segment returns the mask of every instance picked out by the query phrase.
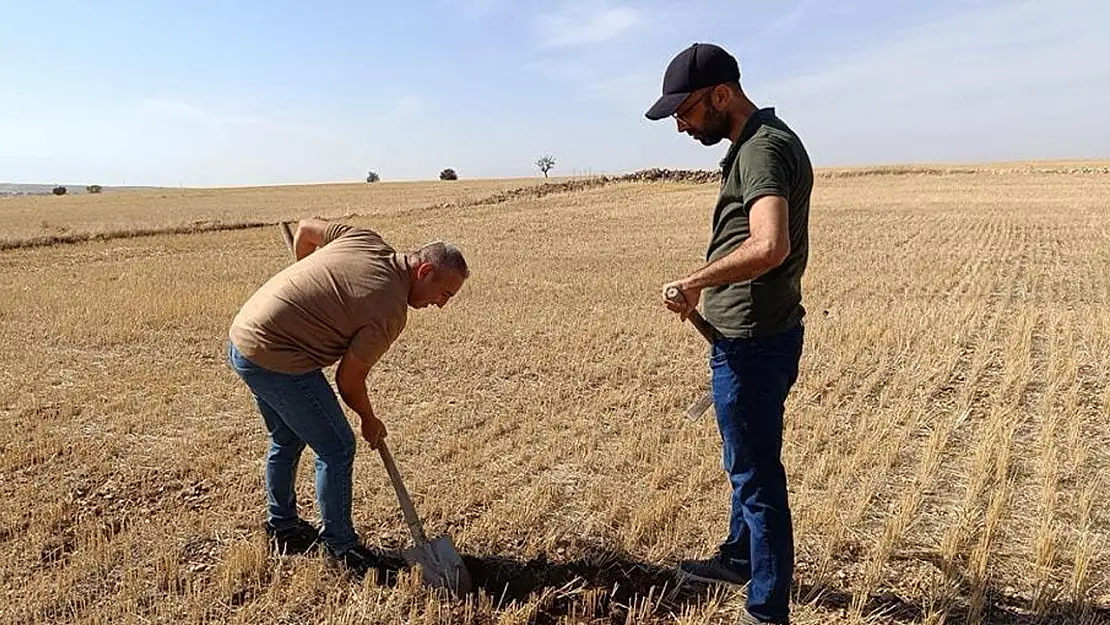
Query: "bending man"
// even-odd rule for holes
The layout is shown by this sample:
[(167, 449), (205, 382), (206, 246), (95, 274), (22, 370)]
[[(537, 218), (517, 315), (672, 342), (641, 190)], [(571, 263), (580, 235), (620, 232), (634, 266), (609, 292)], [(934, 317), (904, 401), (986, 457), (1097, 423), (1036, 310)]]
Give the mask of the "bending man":
[[(366, 376), (406, 326), (408, 308), (443, 307), (459, 291), (469, 274), (465, 259), (455, 246), (437, 241), (409, 253), (398, 253), (373, 230), (308, 218), (299, 222), (293, 239), (297, 261), (271, 278), (246, 301), (229, 329), (228, 361), (252, 392), (270, 437), (265, 477), (268, 502), (266, 532), (282, 552), (305, 552), (321, 539), (329, 555), (360, 575), (376, 564), (370, 552), (360, 544), (351, 519), (352, 478), (355, 441), (353, 431), (322, 369), (338, 362), (335, 382), (344, 403), (359, 416), (361, 435), (374, 450), (386, 435), (386, 428), (374, 412), (366, 388)], [(316, 453), (316, 499), (322, 521), (320, 531), (298, 516), (294, 485), (296, 468), (306, 444)]]

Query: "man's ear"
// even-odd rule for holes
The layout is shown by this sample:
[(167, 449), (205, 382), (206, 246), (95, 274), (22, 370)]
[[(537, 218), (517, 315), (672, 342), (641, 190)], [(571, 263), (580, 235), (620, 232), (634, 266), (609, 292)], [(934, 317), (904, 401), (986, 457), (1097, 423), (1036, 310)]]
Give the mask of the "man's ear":
[(424, 262), (419, 264), (417, 268), (416, 273), (417, 278), (423, 280), (425, 279), (434, 272), (434, 266), (430, 263)]
[(725, 84), (720, 84), (713, 87), (711, 98), (713, 104), (718, 110), (722, 110), (728, 106), (733, 95), (731, 89)]

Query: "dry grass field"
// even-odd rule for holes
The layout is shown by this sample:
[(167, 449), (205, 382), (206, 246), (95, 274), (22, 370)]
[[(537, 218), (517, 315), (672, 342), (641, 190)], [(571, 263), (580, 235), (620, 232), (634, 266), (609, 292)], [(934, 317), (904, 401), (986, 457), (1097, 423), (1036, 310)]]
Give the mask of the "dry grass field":
[(295, 212), (299, 215), (335, 218), (393, 213), (444, 203), (463, 203), (485, 197), (496, 192), (541, 183), (539, 178), (422, 182), (384, 182), (372, 184), (296, 185), (277, 187), (248, 187), (224, 189), (181, 189), (171, 188), (110, 192), (98, 195), (48, 196), (29, 196), (4, 200), (0, 214), (0, 250), (21, 246), (78, 241), (89, 238), (106, 238), (171, 230), (196, 231), (228, 229), (274, 222)]
[[(461, 193), (459, 186), (413, 185), (405, 198), (392, 197), (387, 185), (185, 192), (181, 200), (138, 195), (0, 200), (1, 235), (11, 242), (48, 234), (44, 221), (80, 232), (106, 232), (208, 219), (245, 222), (352, 213), (402, 248), (440, 237), (460, 243), (472, 264), (472, 280), (445, 310), (413, 311), (407, 331), (370, 376), (371, 397), (389, 428), (391, 447), (431, 535), (451, 534), (482, 590), (461, 604), (419, 587), (413, 574), (356, 581), (327, 566), (322, 557), (269, 554), (262, 534), (264, 429), (246, 390), (224, 363), (225, 328), (250, 292), (289, 261), (275, 227), (89, 241), (0, 251), (0, 615), (1, 623), (686, 623), (730, 623), (743, 607), (743, 593), (674, 582), (677, 559), (709, 554), (726, 531), (727, 491), (712, 412), (692, 423), (681, 411), (708, 386), (703, 340), (659, 304), (659, 286), (700, 263), (715, 185), (616, 182), (602, 187), (488, 205), (432, 207)], [(788, 404), (784, 454), (790, 482), (798, 550), (793, 623), (1101, 623), (1110, 616), (1110, 174), (983, 171), (972, 173), (822, 176), (817, 182), (811, 224), (811, 263), (803, 286), (809, 315), (801, 375)], [(368, 545), (394, 551), (410, 541), (378, 455), (361, 446), (355, 468), (354, 523)], [(297, 488), (304, 515), (315, 521), (311, 452), (306, 451)], [(481, 196), (520, 182), (473, 183), (465, 192)]]

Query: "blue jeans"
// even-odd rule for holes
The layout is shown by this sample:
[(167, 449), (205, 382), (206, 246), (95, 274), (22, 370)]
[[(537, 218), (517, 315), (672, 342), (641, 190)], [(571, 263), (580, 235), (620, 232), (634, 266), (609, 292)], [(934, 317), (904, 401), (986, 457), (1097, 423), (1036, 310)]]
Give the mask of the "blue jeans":
[(719, 551), (727, 564), (751, 577), (747, 602), (747, 610), (760, 620), (785, 622), (788, 618), (794, 559), (792, 521), (788, 504), (786, 475), (781, 459), (784, 405), (789, 391), (797, 378), (805, 328), (800, 324), (790, 329), (770, 336), (720, 340), (713, 347), (711, 357), (713, 396), (722, 443), (722, 461), (733, 488), (729, 534)]
[(320, 370), (298, 375), (276, 372), (260, 367), (243, 356), (229, 340), (228, 347), (228, 362), (251, 390), (270, 436), (265, 477), (268, 500), (267, 522), (277, 530), (295, 526), (299, 521), (296, 507), (295, 478), (297, 466), (306, 444), (316, 453), (315, 478), (317, 501), (323, 525), (321, 538), (332, 553), (340, 554), (355, 546), (358, 540), (351, 518), (353, 464), (356, 446), (353, 431), (331, 387)]

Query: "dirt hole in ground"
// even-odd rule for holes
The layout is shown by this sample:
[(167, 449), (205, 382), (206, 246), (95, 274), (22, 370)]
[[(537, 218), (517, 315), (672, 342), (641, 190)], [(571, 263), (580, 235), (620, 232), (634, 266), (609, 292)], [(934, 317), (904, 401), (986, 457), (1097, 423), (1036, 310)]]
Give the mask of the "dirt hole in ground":
[(496, 557), (463, 557), (476, 586), (492, 597), (495, 605), (506, 605), (512, 602), (526, 603), (539, 600), (536, 622), (553, 622), (564, 616), (609, 620), (623, 624), (631, 610), (643, 609), (645, 600), (649, 601), (656, 613), (680, 612), (683, 606), (697, 601), (704, 595), (705, 587), (699, 584), (685, 583), (677, 586), (679, 579), (674, 570), (635, 561), (625, 557), (604, 557), (568, 562), (552, 562), (543, 557), (527, 561)]
[[(660, 617), (681, 613), (684, 608), (707, 599), (711, 591), (706, 585), (688, 581), (681, 583), (674, 569), (640, 562), (626, 556), (605, 554), (575, 561), (553, 562), (544, 555), (525, 561), (495, 556), (462, 556), (477, 590), (491, 597), (494, 606), (503, 609), (514, 603), (521, 605), (539, 602), (532, 622), (542, 624), (555, 623), (564, 617), (580, 618), (593, 622), (625, 623), (633, 610), (642, 615), (646, 609)], [(378, 583), (392, 585), (396, 583), (396, 572), (406, 566), (400, 556), (382, 554), (381, 566), (377, 570)]]

